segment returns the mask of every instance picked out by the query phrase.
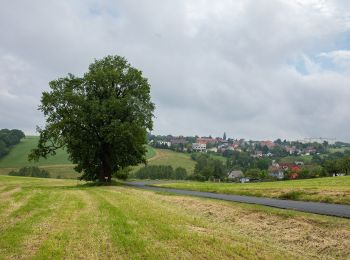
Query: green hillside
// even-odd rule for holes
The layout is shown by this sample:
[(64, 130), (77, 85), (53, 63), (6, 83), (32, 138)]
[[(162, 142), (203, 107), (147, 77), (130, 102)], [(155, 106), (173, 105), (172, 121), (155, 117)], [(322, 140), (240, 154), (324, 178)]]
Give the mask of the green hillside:
[(0, 159), (0, 168), (16, 168), (26, 166), (41, 166), (52, 165), (71, 164), (71, 162), (69, 161), (67, 153), (62, 149), (58, 150), (56, 156), (51, 156), (46, 159), (42, 158), (39, 162), (28, 162), (28, 154), (30, 153), (31, 149), (35, 148), (38, 142), (39, 138), (38, 136), (27, 136), (26, 138), (22, 139), (20, 143), (12, 148), (9, 154), (4, 157)]
[[(74, 165), (69, 161), (67, 152), (62, 149), (58, 150), (56, 156), (50, 156), (46, 159), (42, 158), (37, 162), (27, 162), (28, 155), (33, 148), (35, 148), (38, 142), (39, 138), (38, 136), (26, 136), (19, 144), (12, 148), (9, 154), (0, 159), (0, 174), (6, 174), (11, 171), (26, 166), (37, 166), (45, 169), (49, 171), (52, 177), (65, 178), (76, 178), (80, 175), (74, 171)], [(150, 165), (170, 165), (174, 168), (180, 167), (184, 167), (190, 175), (194, 171), (195, 162), (191, 159), (189, 154), (180, 153), (168, 150), (156, 149), (150, 146), (147, 146), (147, 152), (146, 156)], [(135, 170), (143, 167), (142, 163), (141, 165), (134, 167)]]
[[(170, 150), (164, 149), (154, 149), (155, 151), (155, 155), (151, 158), (149, 158), (148, 163), (148, 165), (169, 165), (173, 167), (174, 169), (178, 167), (181, 167), (185, 168), (188, 174), (192, 174), (193, 171), (195, 166), (195, 161), (191, 159), (190, 155), (189, 154), (176, 152)], [(134, 170), (136, 170), (144, 166), (145, 165), (138, 165), (140, 166), (134, 167)]]
[[(39, 138), (38, 136), (28, 136), (23, 139), (19, 144), (12, 148), (9, 154), (4, 157), (0, 159), (0, 168), (16, 168), (26, 166), (46, 166), (53, 165), (72, 164), (70, 160), (68, 159), (68, 155), (65, 150), (62, 149), (58, 150), (56, 156), (50, 156), (46, 159), (42, 158), (37, 162), (28, 162), (28, 155), (31, 150), (35, 148), (38, 142)], [(156, 152), (152, 147), (148, 146), (148, 150), (146, 156), (148, 159), (154, 156)]]

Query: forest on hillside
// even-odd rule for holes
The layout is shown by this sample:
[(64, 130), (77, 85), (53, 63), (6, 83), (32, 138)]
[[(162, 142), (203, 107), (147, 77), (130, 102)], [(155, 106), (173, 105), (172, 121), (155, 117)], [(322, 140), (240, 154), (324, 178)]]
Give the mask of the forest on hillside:
[(23, 131), (16, 129), (8, 130), (10, 129), (1, 129), (0, 132), (0, 158), (4, 156), (9, 153), (10, 148), (19, 143), (21, 139), (25, 137), (25, 135), (23, 132)]

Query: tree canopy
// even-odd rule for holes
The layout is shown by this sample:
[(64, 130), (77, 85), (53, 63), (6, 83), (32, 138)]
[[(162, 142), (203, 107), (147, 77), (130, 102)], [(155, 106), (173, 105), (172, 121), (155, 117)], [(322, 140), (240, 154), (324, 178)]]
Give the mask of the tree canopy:
[(131, 66), (124, 57), (117, 56), (108, 56), (100, 60), (96, 60), (89, 67), (88, 71), (81, 77), (77, 77), (71, 74), (65, 77), (49, 82), (50, 91), (43, 93), (39, 109), (44, 113), (46, 120), (45, 128), (39, 129), (40, 138), (37, 148), (33, 150), (29, 156), (30, 160), (37, 160), (41, 157), (45, 158), (49, 155), (54, 155), (57, 149), (64, 147), (67, 151), (73, 163), (78, 165), (74, 168), (82, 174), (81, 179), (92, 181), (110, 181), (113, 174), (128, 166), (146, 162), (146, 140), (147, 131), (152, 130), (154, 105), (151, 101), (150, 94), (150, 86), (147, 79), (143, 76), (141, 71)]
[(11, 147), (19, 143), (21, 139), (25, 137), (25, 135), (21, 130), (15, 129), (10, 130), (8, 129), (1, 129), (0, 132), (0, 158), (8, 153)]

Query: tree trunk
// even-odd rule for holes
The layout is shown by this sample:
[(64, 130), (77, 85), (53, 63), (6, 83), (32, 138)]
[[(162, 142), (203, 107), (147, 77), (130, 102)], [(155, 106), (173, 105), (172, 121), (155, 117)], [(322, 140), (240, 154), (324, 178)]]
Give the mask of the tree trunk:
[(110, 166), (111, 165), (105, 164), (107, 163), (102, 162), (102, 165), (100, 169), (99, 176), (99, 181), (101, 182), (109, 182), (107, 183), (111, 182), (112, 170)]
[(101, 161), (101, 165), (99, 175), (99, 181), (102, 182), (110, 183), (111, 182), (112, 172), (112, 168), (110, 160), (110, 148), (108, 144), (104, 144), (102, 147)]

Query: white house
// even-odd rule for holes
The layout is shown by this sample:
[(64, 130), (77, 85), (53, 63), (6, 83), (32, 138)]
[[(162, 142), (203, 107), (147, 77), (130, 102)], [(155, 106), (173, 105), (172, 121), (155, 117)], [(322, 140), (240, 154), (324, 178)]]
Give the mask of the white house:
[(207, 151), (215, 152), (215, 154), (218, 150), (218, 148), (214, 147), (207, 149)]
[(204, 143), (192, 143), (192, 149), (195, 151), (201, 152), (205, 152), (206, 150), (206, 144)]
[(160, 145), (166, 145), (167, 147), (171, 147), (171, 142), (163, 141), (158, 141), (156, 142)]
[(228, 179), (232, 180), (241, 178), (242, 176), (243, 178), (243, 172), (239, 170), (234, 170), (230, 172), (229, 171), (228, 178)]
[(250, 178), (246, 177), (242, 177), (241, 179), (240, 177), (240, 182), (243, 183), (245, 183), (250, 182)]

